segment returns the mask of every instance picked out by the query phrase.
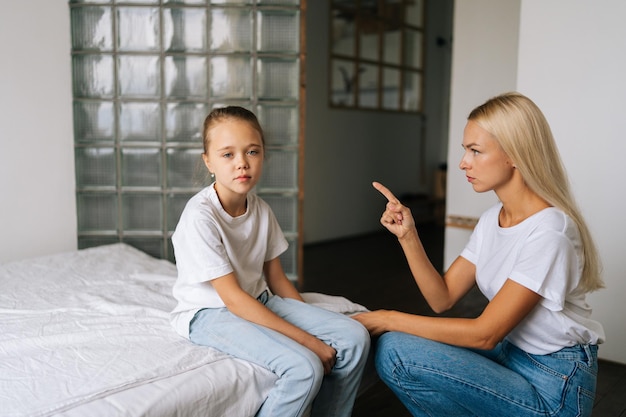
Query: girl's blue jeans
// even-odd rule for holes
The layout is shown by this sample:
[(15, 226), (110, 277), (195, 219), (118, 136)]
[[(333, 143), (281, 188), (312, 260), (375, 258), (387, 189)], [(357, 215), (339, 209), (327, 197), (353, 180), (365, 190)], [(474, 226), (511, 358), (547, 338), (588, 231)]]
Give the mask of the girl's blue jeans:
[(404, 333), (392, 332), (381, 335), (377, 343), (375, 361), (378, 374), (414, 416), (476, 416), (485, 417), (590, 416), (594, 401), (597, 372), (597, 345), (575, 345), (547, 355), (531, 355), (505, 341), (492, 350), (487, 351), (467, 349), (440, 343)]
[(278, 379), (256, 416), (300, 416), (313, 404), (311, 416), (329, 417), (338, 416), (350, 416), (369, 351), (370, 343), (369, 333), (361, 324), (346, 316), (319, 308), (293, 299), (284, 299), (278, 296), (269, 296), (265, 293), (258, 299), (276, 314), (332, 346), (337, 352), (336, 363), (331, 373), (325, 376), (321, 362), (313, 352), (291, 339), (277, 332), (235, 316), (227, 308), (203, 309), (198, 312), (190, 324), (190, 340), (196, 344), (208, 346), (263, 367), (273, 372)]

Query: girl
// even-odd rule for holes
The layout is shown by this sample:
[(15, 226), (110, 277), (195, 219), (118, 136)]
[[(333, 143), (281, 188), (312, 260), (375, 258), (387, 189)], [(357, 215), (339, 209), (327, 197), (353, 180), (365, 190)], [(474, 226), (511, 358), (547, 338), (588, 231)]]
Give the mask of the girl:
[(377, 182), (373, 185), (389, 200), (380, 222), (398, 238), (416, 282), (434, 312), (443, 312), (451, 307), (476, 284), (490, 301), (483, 313), (475, 319), (426, 317), (391, 311), (364, 313), (355, 317), (375, 335), (382, 335), (377, 344), (376, 365), (379, 374), (414, 416), (590, 416), (592, 411), (597, 373), (597, 346), (604, 338), (603, 326), (590, 319), (591, 310), (585, 300), (585, 294), (602, 287), (597, 253), (585, 223), (570, 194), (568, 183), (551, 131), (542, 113), (532, 101), (517, 93), (509, 93), (491, 99), (471, 112), (464, 132), (463, 145), (465, 152), (459, 165), (476, 192), (494, 191), (500, 202), (482, 215), (466, 247), (441, 278), (425, 254), (409, 210), (386, 188)]
[(369, 334), (363, 326), (347, 317), (305, 304), (301, 296), (285, 275), (278, 256), (285, 251), (288, 245), (269, 206), (252, 192), (261, 175), (265, 151), (263, 133), (256, 116), (244, 108), (232, 106), (213, 110), (204, 121), (204, 152), (201, 157), (215, 182), (192, 197), (185, 207), (172, 238), (179, 275), (172, 291), (178, 303), (172, 314), (172, 323), (178, 333), (197, 344), (208, 346), (266, 368), (278, 376), (277, 382), (256, 416), (301, 416), (314, 400), (312, 416), (350, 416), (369, 348)]

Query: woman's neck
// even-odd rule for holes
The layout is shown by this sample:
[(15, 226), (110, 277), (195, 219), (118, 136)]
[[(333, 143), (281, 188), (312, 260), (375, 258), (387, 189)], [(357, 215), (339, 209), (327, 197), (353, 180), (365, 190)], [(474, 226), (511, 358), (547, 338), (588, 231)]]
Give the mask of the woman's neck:
[(500, 212), (499, 219), (499, 225), (504, 228), (514, 226), (525, 220), (529, 217), (546, 208), (550, 207), (550, 204), (548, 203), (538, 195), (527, 187), (525, 187), (513, 194), (504, 196), (498, 195), (503, 206)]

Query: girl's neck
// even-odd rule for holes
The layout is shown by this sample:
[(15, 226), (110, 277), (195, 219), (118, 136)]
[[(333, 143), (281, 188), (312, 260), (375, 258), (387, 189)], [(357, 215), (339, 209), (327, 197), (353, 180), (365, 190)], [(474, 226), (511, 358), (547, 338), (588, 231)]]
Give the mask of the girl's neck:
[(245, 194), (242, 195), (226, 191), (216, 182), (214, 186), (218, 198), (222, 207), (230, 216), (234, 217), (238, 217), (246, 213), (247, 207), (247, 195)]

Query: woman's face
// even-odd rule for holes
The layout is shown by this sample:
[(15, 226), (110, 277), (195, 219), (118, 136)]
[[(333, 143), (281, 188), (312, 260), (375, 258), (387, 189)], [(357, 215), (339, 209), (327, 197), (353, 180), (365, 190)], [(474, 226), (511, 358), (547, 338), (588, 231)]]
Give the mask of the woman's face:
[(509, 183), (514, 173), (514, 165), (493, 136), (475, 122), (470, 120), (467, 124), (464, 131), (463, 142), (464, 154), (459, 165), (460, 169), (464, 170), (467, 178), (467, 181), (471, 183), (476, 192), (497, 191)]

